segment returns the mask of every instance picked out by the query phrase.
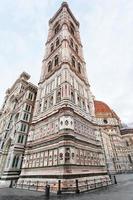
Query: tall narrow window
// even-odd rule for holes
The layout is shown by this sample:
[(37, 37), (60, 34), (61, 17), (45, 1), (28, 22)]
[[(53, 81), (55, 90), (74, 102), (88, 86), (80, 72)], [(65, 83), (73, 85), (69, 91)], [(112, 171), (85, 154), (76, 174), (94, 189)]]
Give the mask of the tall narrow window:
[(27, 104), (26, 105), (25, 110), (29, 112), (31, 110), (31, 106)]
[(78, 63), (78, 72), (81, 73), (81, 65), (82, 64)]
[(20, 143), (21, 137), (21, 135), (19, 135), (18, 139), (18, 143)]
[(60, 42), (59, 43), (59, 38), (57, 38), (56, 41), (56, 48), (58, 46)]
[(48, 71), (49, 73), (52, 69), (52, 61), (49, 61), (48, 66)]
[(29, 91), (28, 99), (31, 100), (33, 99), (33, 93), (30, 93)]
[(83, 99), (82, 103), (84, 111), (85, 109), (86, 111), (85, 103)]
[(81, 106), (81, 101), (79, 96), (77, 97), (78, 105)]
[(57, 103), (61, 101), (61, 92), (59, 90), (57, 93)]
[(75, 28), (74, 25), (70, 22), (70, 31), (73, 36), (75, 32)]
[(24, 113), (23, 120), (28, 121), (29, 118), (29, 114), (28, 113)]
[(21, 127), (20, 131), (25, 132), (27, 131), (27, 125), (25, 124), (21, 124)]
[(15, 166), (17, 169), (19, 158), (19, 156), (17, 156), (15, 162)]
[(75, 100), (74, 97), (74, 93), (72, 91), (71, 94), (71, 100), (74, 104)]
[(50, 97), (49, 101), (49, 105), (50, 107), (53, 106), (53, 97), (54, 96)]
[(55, 29), (54, 30), (56, 31), (54, 31), (56, 35), (59, 31), (60, 29), (60, 26), (58, 22), (55, 24)]
[(45, 111), (47, 108), (47, 100), (45, 100), (43, 108)]
[(16, 160), (16, 156), (14, 156), (12, 164), (12, 167), (16, 166), (15, 165)]
[(78, 45), (76, 45), (75, 48), (77, 55), (78, 53)]
[(59, 62), (59, 59), (57, 54), (54, 58), (54, 65), (57, 66)]
[(72, 56), (72, 66), (75, 67), (75, 58), (76, 57)]
[(73, 39), (71, 37), (70, 44), (73, 49), (74, 44), (73, 46)]
[(130, 163), (132, 163), (132, 159), (130, 154), (128, 154), (128, 159)]
[(51, 53), (54, 49), (54, 44), (52, 42), (51, 47)]
[(21, 136), (21, 141), (19, 142), (23, 143), (24, 137), (24, 135)]

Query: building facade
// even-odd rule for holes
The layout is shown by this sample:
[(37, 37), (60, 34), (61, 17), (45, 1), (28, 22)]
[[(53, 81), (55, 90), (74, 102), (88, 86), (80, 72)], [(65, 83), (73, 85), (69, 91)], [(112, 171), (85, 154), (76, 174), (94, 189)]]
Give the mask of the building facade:
[(46, 52), (42, 64), (42, 70), (35, 104), (35, 108), (29, 134), (23, 162), (22, 169), (18, 183), (19, 187), (31, 188), (35, 186), (39, 189), (44, 188), (44, 186), (48, 181), (51, 186), (51, 190), (56, 192), (74, 190), (78, 181), (81, 190), (85, 190), (88, 184), (91, 179), (93, 186), (97, 180), (101, 183), (106, 178), (106, 184), (110, 184), (110, 180), (107, 174), (104, 155), (101, 143), (96, 138), (97, 125), (95, 121), (95, 112), (93, 98), (88, 80), (86, 76), (86, 70), (79, 30), (79, 23), (75, 18), (69, 8), (67, 3), (63, 3), (60, 8), (49, 22), (49, 26), (48, 39), (46, 43)]
[(37, 87), (32, 84), (28, 81), (30, 77), (27, 73), (23, 72), (10, 89), (9, 88), (6, 92), (5, 100), (2, 107), (0, 115), (0, 185), (3, 185), (8, 186), (11, 184), (11, 180), (17, 180), (19, 176), (23, 159), (23, 156), (28, 133), (33, 111), (35, 99), (36, 97)]
[(107, 167), (108, 173), (112, 174), (113, 173), (121, 173), (128, 172), (129, 170), (129, 160), (127, 154), (127, 150), (125, 142), (122, 137), (121, 134), (120, 128), (121, 126), (121, 122), (119, 118), (116, 114), (108, 105), (103, 102), (99, 101), (94, 101), (95, 109), (95, 113), (97, 121), (98, 126), (99, 124), (101, 140), (103, 145), (105, 156)]
[(133, 170), (133, 128), (127, 127), (123, 128), (121, 128), (121, 133), (123, 140), (125, 143), (126, 147), (126, 151), (129, 162), (128, 165), (128, 170), (132, 172)]

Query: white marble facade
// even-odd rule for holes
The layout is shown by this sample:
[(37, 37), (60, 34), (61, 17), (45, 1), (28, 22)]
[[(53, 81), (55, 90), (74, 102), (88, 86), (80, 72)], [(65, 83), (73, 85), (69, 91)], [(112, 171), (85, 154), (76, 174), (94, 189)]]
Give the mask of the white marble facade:
[(30, 77), (27, 73), (23, 72), (10, 89), (7, 90), (4, 103), (3, 104), (1, 111), (0, 120), (0, 174), (1, 180), (0, 184), (2, 185), (3, 184), (8, 185), (10, 184), (12, 179), (17, 180), (19, 176), (21, 169), (21, 168), (25, 146), (27, 139), (28, 131), (32, 116), (34, 106), (34, 102), (36, 97), (37, 87), (27, 81)]
[(99, 176), (103, 178), (107, 176), (107, 172), (105, 164), (105, 159), (101, 143), (96, 137), (96, 131), (98, 127), (95, 122), (94, 118), (95, 114), (93, 96), (90, 90), (90, 86), (86, 74), (86, 65), (84, 60), (82, 47), (79, 30), (79, 23), (75, 18), (69, 8), (67, 3), (63, 3), (61, 7), (49, 22), (49, 29), (45, 55), (43, 59), (41, 75), (38, 87), (38, 89), (33, 116), (26, 147), (22, 169), (18, 183), (19, 186), (23, 184), (26, 186), (28, 184), (33, 185), (36, 180), (38, 184), (49, 182), (57, 186), (54, 190), (57, 192), (58, 188), (57, 182), (60, 178), (63, 185), (71, 181), (73, 182), (75, 188), (75, 181), (77, 178), (82, 186), (82, 179), (89, 179), (92, 175), (94, 181)]

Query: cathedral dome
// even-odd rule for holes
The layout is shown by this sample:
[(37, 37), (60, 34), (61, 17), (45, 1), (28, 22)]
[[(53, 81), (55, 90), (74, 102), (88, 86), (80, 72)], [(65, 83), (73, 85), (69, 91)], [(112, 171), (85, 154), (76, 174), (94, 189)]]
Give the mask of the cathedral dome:
[(119, 120), (119, 118), (115, 112), (105, 103), (101, 101), (94, 100), (95, 113), (96, 117), (100, 117), (103, 118), (107, 117), (108, 119), (108, 117), (113, 118), (117, 118), (115, 119)]
[(94, 103), (95, 108), (95, 112), (96, 114), (99, 113), (112, 113), (112, 111), (109, 106), (105, 103), (104, 102), (95, 100)]

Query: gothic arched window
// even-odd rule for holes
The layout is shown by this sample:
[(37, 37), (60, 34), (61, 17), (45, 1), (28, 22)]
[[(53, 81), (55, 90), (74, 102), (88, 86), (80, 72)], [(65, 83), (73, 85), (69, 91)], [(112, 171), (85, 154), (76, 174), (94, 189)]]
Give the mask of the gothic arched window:
[(83, 99), (82, 103), (84, 111), (85, 109), (86, 111), (85, 103)]
[(74, 97), (74, 93), (72, 91), (71, 94), (71, 100), (74, 104), (75, 100)]
[(52, 61), (49, 61), (48, 64), (48, 71), (49, 73), (52, 69)]
[(54, 44), (52, 43), (50, 47), (51, 47), (50, 50), (51, 48), (51, 53), (54, 49)]
[(78, 45), (76, 45), (75, 48), (77, 55), (78, 53)]
[(60, 24), (57, 22), (54, 27), (54, 31), (56, 35), (59, 31), (60, 29)]
[(15, 166), (16, 156), (14, 156), (12, 164), (12, 168), (13, 167)]
[(56, 48), (58, 46), (60, 42), (58, 37), (56, 40)]
[(82, 64), (78, 63), (78, 72), (81, 73), (81, 65)]
[(73, 49), (73, 39), (71, 37), (70, 42), (70, 44)]
[(81, 106), (81, 101), (79, 96), (77, 97), (78, 105)]
[(72, 56), (72, 66), (75, 67), (75, 58), (76, 57)]
[(61, 92), (59, 90), (57, 93), (57, 103), (61, 101)]
[(43, 108), (45, 111), (47, 108), (47, 100), (45, 100)]
[(59, 62), (59, 59), (57, 54), (54, 58), (54, 66), (57, 66)]
[(49, 102), (49, 106), (53, 106), (53, 96), (51, 96)]
[(70, 31), (73, 36), (75, 32), (75, 28), (72, 22), (70, 22)]

